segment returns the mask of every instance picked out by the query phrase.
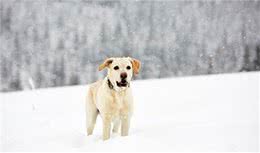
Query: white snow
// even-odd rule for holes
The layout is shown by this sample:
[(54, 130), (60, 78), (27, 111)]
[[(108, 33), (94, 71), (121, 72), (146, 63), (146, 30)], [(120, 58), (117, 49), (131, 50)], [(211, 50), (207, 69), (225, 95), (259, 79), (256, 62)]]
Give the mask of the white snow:
[(259, 83), (260, 73), (244, 73), (204, 76), (138, 81), (134, 81), (132, 84), (135, 102), (135, 109), (131, 124), (130, 133), (129, 137), (122, 137), (118, 134), (113, 134), (111, 139), (103, 142), (101, 138), (102, 132), (101, 118), (99, 118), (96, 127), (92, 136), (87, 136), (85, 130), (85, 120), (84, 103), (87, 90), (87, 86), (79, 86), (44, 89), (30, 91), (7, 93), (0, 94), (1, 103), (2, 129), (1, 137), (2, 151), (258, 151), (259, 135)]

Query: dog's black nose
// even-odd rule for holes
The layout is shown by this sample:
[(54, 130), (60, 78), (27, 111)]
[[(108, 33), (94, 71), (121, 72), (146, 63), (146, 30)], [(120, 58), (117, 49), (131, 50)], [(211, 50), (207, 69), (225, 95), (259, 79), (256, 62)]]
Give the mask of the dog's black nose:
[(125, 72), (120, 74), (121, 79), (126, 79), (127, 77), (127, 73)]

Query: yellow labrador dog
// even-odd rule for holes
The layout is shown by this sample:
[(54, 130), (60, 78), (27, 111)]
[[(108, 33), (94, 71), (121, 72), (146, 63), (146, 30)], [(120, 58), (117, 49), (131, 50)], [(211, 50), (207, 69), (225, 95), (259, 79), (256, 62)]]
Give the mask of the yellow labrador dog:
[(133, 110), (133, 99), (130, 84), (133, 74), (138, 74), (140, 67), (140, 63), (138, 60), (128, 57), (124, 57), (122, 58), (109, 58), (104, 61), (104, 63), (99, 66), (99, 71), (103, 70), (104, 68), (108, 68), (108, 72), (106, 77), (102, 80), (96, 82), (90, 85), (87, 98), (86, 105), (87, 132), (90, 136), (93, 132), (96, 121), (97, 115), (100, 114), (103, 122), (103, 140), (110, 139), (111, 123), (113, 123), (113, 132), (117, 132), (121, 122), (121, 136), (127, 136), (129, 130), (130, 120)]

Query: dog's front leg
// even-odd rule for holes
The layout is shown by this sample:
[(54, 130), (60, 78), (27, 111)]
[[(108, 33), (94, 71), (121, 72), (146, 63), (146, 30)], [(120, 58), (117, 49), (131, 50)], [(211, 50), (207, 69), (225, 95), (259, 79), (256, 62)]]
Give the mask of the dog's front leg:
[(122, 115), (121, 118), (121, 136), (127, 136), (128, 134), (130, 123), (130, 119), (129, 115)]
[(110, 138), (111, 125), (111, 121), (112, 115), (110, 114), (105, 114), (103, 118), (103, 140), (106, 140)]

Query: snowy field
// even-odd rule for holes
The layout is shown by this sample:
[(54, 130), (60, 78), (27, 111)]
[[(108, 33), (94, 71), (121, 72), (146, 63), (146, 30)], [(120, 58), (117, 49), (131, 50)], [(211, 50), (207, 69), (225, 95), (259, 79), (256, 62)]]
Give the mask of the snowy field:
[(134, 81), (132, 84), (135, 101), (135, 109), (130, 130), (130, 135), (127, 137), (122, 137), (118, 134), (113, 134), (111, 139), (107, 141), (101, 141), (102, 131), (101, 118), (98, 118), (97, 124), (93, 135), (88, 137), (85, 131), (85, 123), (84, 102), (87, 90), (87, 86), (79, 86), (58, 88), (44, 89), (29, 91), (0, 94), (1, 102), (1, 124), (1, 142), (0, 146), (2, 151), (258, 151), (259, 149), (259, 85), (260, 73), (241, 73), (239, 74), (231, 74), (204, 76), (177, 78), (156, 80)]

